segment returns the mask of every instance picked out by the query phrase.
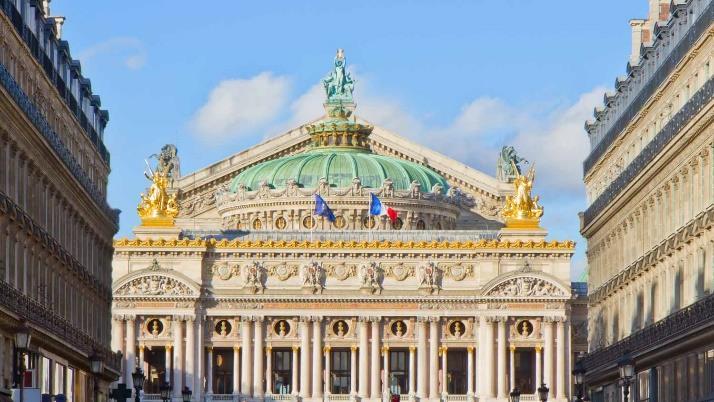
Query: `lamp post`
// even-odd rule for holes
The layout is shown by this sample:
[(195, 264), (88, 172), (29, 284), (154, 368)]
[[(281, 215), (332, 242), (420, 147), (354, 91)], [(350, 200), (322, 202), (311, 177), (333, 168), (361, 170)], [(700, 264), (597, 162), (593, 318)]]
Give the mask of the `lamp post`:
[(634, 375), (634, 361), (628, 351), (617, 361), (620, 377), (621, 383), (623, 388), (624, 402), (628, 402), (629, 388), (631, 380)]
[(577, 402), (583, 402), (582, 395), (583, 397), (583, 387), (585, 370), (583, 365), (581, 361), (577, 361), (574, 370), (572, 371), (576, 388), (576, 392)]
[(99, 377), (103, 371), (103, 361), (101, 357), (95, 352), (90, 358), (90, 369), (93, 375), (94, 379), (94, 387), (93, 391), (94, 401), (98, 402)]
[(520, 402), (520, 399), (521, 393), (518, 387), (515, 387), (510, 393), (510, 402)]
[[(140, 394), (143, 388), (145, 380), (145, 376), (142, 369), (138, 365), (135, 370), (132, 374), (132, 380), (135, 390), (135, 402), (140, 402)], [(162, 393), (162, 400), (163, 398), (163, 390)]]
[(546, 402), (548, 398), (549, 388), (544, 384), (546, 383), (542, 383), (540, 387), (537, 390), (540, 402)]
[(19, 363), (18, 367), (20, 391), (20, 402), (24, 402), (24, 373), (26, 369), (25, 364), (25, 355), (29, 347), (31, 339), (31, 334), (29, 328), (23, 321), (15, 333), (15, 350)]
[(182, 396), (183, 402), (191, 402), (192, 394), (192, 392), (189, 387), (185, 386), (182, 391)]
[(168, 402), (170, 399), (171, 387), (168, 383), (164, 382), (160, 387), (160, 395), (163, 402)]

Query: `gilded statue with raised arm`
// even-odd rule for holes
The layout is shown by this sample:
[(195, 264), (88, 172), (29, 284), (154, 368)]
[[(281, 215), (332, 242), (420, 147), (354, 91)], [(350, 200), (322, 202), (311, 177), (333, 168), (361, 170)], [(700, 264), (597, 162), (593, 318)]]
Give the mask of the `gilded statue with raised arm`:
[(515, 191), (514, 195), (506, 197), (506, 203), (500, 214), (505, 220), (507, 228), (538, 228), (540, 219), (543, 214), (543, 207), (538, 205), (539, 197), (531, 195), (532, 187), (535, 176), (535, 170), (533, 165), (524, 176), (514, 167), (516, 174), (513, 182)]
[(170, 186), (170, 181), (172, 177), (170, 169), (162, 169), (160, 165), (153, 169), (149, 166), (148, 160), (146, 164), (148, 171), (144, 172), (145, 177), (152, 182), (146, 194), (140, 194), (141, 200), (137, 208), (138, 213), (144, 226), (173, 226), (174, 222), (174, 218), (178, 215), (178, 204), (176, 198), (176, 194), (168, 194), (167, 190)]

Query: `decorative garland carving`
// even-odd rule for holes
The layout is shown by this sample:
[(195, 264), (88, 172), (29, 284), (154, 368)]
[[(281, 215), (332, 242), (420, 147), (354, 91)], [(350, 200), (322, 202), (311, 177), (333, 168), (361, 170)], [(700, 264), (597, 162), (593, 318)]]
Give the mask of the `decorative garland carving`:
[(415, 267), (411, 265), (406, 265), (402, 263), (396, 263), (398, 264), (390, 265), (386, 266), (385, 272), (386, 276), (393, 278), (399, 281), (403, 281), (409, 277), (413, 277), (415, 273)]
[(218, 262), (210, 267), (210, 273), (216, 276), (225, 281), (231, 279), (231, 278), (240, 274), (240, 268), (238, 264), (230, 264), (227, 262)]
[(457, 281), (461, 281), (468, 277), (473, 277), (474, 270), (471, 264), (465, 265), (458, 263), (446, 267), (445, 271), (447, 277), (453, 280)]
[(298, 271), (298, 265), (278, 264), (268, 268), (268, 275), (271, 277), (276, 277), (281, 281), (285, 281), (292, 277), (297, 275)]
[(345, 280), (356, 275), (356, 267), (353, 265), (347, 265), (343, 263), (338, 264), (329, 264), (325, 266), (325, 271), (328, 277), (333, 277), (341, 281)]

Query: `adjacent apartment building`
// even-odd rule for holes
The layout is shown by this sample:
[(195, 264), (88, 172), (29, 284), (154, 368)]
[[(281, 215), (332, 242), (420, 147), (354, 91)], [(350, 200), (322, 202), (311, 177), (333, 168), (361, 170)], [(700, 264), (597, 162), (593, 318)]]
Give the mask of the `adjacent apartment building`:
[[(109, 113), (101, 109), (100, 98), (92, 93), (90, 81), (82, 75), (79, 61), (72, 59), (68, 43), (61, 39), (62, 17), (51, 17), (48, 1), (0, 0), (0, 393), (19, 398), (16, 388), (23, 384), (24, 402), (40, 401), (43, 395), (64, 395), (67, 401), (80, 402), (96, 400), (92, 393), (99, 389), (99, 400), (103, 400), (109, 382), (117, 377), (121, 357), (109, 350), (110, 332), (112, 238), (117, 229), (118, 211), (111, 209), (106, 200), (109, 156), (102, 139)], [(14, 342), (15, 333), (23, 326), (29, 327), (31, 338), (28, 353), (19, 353)], [(90, 359), (93, 355), (99, 357), (104, 366), (98, 375), (91, 374)], [(18, 375), (22, 366), (26, 368), (23, 376)], [(94, 377), (100, 380), (95, 389)]]
[(593, 401), (621, 401), (624, 394), (617, 367), (618, 360), (626, 355), (633, 359), (636, 373), (629, 381), (630, 401), (711, 401), (714, 394), (714, 235), (712, 228), (714, 217), (713, 167), (714, 113), (714, 0), (651, 0), (648, 19), (632, 21), (632, 53), (625, 76), (616, 78), (614, 92), (604, 95), (604, 107), (595, 109), (595, 120), (585, 123), (591, 144), (590, 153), (584, 163), (584, 177), (589, 203), (581, 218), (581, 232), (586, 239), (589, 270), (589, 354), (581, 361), (586, 371), (585, 380)]

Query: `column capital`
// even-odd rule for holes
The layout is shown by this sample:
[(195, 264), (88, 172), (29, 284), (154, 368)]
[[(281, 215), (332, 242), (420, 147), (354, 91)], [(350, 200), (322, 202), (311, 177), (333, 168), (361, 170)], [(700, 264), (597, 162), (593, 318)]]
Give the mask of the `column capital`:
[(272, 350), (272, 345), (267, 345), (266, 347), (265, 345), (266, 354), (269, 354)]
[(354, 352), (358, 350), (358, 346), (354, 344), (350, 346), (351, 351)]
[[(323, 353), (327, 354), (328, 353), (331, 351), (331, 346), (329, 345), (325, 345), (323, 348)], [(295, 348), (295, 346), (292, 347)]]
[(419, 316), (417, 317), (416, 318), (416, 322), (419, 323), (424, 323), (428, 322), (428, 317)]
[(235, 351), (239, 351), (241, 348), (241, 346), (237, 344), (233, 346), (233, 350)]
[(516, 345), (515, 344), (511, 344), (510, 346), (510, 350), (511, 352), (515, 352), (516, 348)]
[(167, 344), (165, 347), (167, 351), (169, 351), (173, 349), (173, 345), (171, 344)]
[(381, 349), (381, 354), (384, 355), (389, 351), (389, 345), (383, 345)]
[(206, 345), (205, 347), (208, 352), (212, 352), (213, 350), (213, 345)]
[(409, 345), (409, 351), (411, 352), (415, 352), (417, 348), (416, 345)]
[(432, 316), (428, 317), (427, 318), (427, 319), (430, 323), (434, 323), (435, 324), (440, 322), (440, 317)]
[(539, 353), (541, 352), (543, 348), (542, 345), (535, 345), (535, 351)]
[(295, 352), (299, 351), (300, 347), (299, 345), (292, 345), (292, 347), (291, 347), (293, 352)]
[(139, 349), (140, 351), (144, 351), (145, 347), (145, 344), (141, 343), (139, 345)]
[(467, 345), (467, 350), (470, 354), (471, 353), (474, 351), (475, 347), (472, 345)]

